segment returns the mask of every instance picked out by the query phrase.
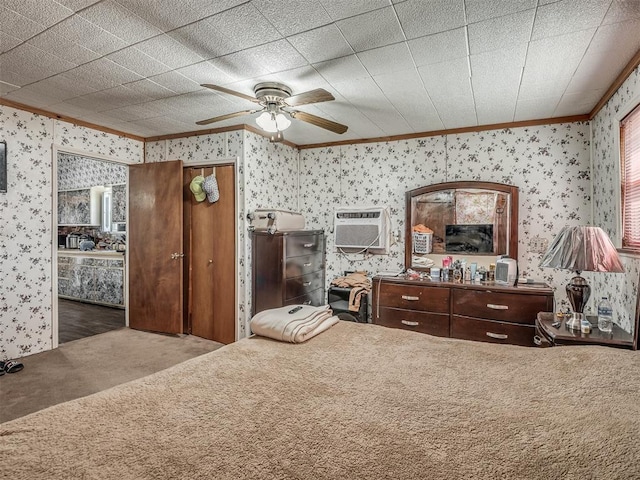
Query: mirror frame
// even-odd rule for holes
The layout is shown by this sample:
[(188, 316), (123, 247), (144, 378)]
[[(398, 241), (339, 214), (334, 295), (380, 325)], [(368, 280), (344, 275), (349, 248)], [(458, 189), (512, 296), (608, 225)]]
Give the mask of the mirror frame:
[(509, 234), (508, 251), (508, 256), (517, 260), (518, 254), (518, 187), (511, 185), (492, 182), (468, 181), (458, 181), (456, 182), (445, 182), (422, 187), (412, 190), (406, 192), (405, 231), (405, 269), (423, 270), (424, 268), (412, 266), (413, 239), (411, 222), (412, 218), (412, 201), (414, 197), (429, 193), (445, 190), (458, 189), (473, 189), (492, 190), (509, 194), (510, 196), (509, 223), (508, 230)]

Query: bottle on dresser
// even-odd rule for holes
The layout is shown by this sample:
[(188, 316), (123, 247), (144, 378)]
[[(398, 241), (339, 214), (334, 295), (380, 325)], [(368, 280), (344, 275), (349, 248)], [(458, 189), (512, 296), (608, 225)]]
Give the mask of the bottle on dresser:
[(613, 324), (613, 313), (612, 306), (607, 297), (603, 296), (597, 307), (598, 313), (598, 328), (601, 332), (608, 333), (612, 332)]

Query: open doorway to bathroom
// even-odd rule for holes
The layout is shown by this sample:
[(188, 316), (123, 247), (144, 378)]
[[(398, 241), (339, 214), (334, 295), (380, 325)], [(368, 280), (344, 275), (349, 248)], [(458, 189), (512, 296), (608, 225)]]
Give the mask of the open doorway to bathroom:
[(54, 311), (57, 322), (54, 326), (54, 347), (60, 344), (116, 329), (126, 327), (126, 240), (128, 165), (91, 154), (59, 148), (54, 149), (56, 197), (54, 201), (54, 237), (55, 241), (53, 258), (54, 284), (58, 294), (54, 298)]

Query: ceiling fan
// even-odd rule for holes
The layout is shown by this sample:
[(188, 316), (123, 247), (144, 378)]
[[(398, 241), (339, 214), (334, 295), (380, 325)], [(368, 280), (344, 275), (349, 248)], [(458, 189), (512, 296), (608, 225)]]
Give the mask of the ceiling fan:
[(202, 84), (201, 86), (224, 93), (236, 96), (260, 105), (260, 109), (246, 110), (219, 116), (196, 122), (197, 125), (205, 125), (244, 115), (263, 112), (256, 120), (257, 124), (264, 130), (278, 135), (273, 136), (272, 141), (282, 140), (282, 131), (289, 127), (291, 122), (286, 118), (285, 114), (294, 119), (300, 120), (339, 134), (345, 133), (349, 127), (303, 111), (296, 110), (292, 108), (302, 105), (335, 100), (332, 94), (325, 90), (320, 88), (292, 96), (290, 88), (285, 85), (274, 82), (264, 82), (255, 85), (254, 89), (255, 97), (254, 97), (213, 84)]

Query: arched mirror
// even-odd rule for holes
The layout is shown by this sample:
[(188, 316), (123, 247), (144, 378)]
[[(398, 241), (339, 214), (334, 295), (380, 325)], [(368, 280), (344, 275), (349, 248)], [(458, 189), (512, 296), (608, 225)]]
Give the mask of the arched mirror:
[(440, 255), (489, 256), (506, 255), (517, 259), (518, 198), (518, 188), (510, 185), (488, 182), (463, 181), (435, 184), (408, 191), (406, 197), (405, 268), (419, 269), (423, 257), (430, 255)]

